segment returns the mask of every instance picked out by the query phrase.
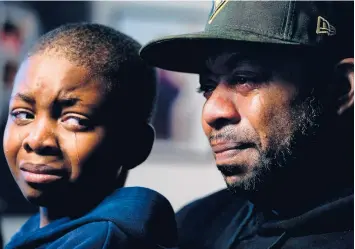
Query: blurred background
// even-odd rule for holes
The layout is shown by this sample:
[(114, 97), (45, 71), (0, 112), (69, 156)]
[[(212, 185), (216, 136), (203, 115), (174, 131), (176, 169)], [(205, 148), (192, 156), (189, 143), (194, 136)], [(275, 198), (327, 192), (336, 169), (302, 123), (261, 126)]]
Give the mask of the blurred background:
[[(143, 44), (152, 39), (162, 36), (203, 30), (209, 12), (212, 6), (210, 1), (161, 1), (77, 2), (73, 1), (57, 2), (53, 1), (49, 2), (36, 1), (26, 2), (11, 2), (0, 2), (0, 133), (2, 142), (3, 130), (7, 117), (7, 104), (11, 91), (13, 79), (20, 62), (29, 46), (33, 43), (38, 36), (62, 24), (83, 21), (100, 23), (110, 26), (131, 36)], [(154, 146), (152, 154), (147, 161), (130, 172), (126, 186), (145, 186), (156, 190), (166, 196), (171, 202), (175, 210), (181, 208), (184, 204), (224, 187), (224, 183), (222, 178), (215, 168), (207, 140), (204, 136), (200, 124), (200, 118), (203, 99), (195, 90), (198, 86), (198, 76), (159, 70), (159, 94), (157, 111), (153, 122), (157, 132), (157, 140)], [(27, 203), (18, 189), (8, 169), (0, 142), (0, 202), (1, 224), (4, 243), (8, 242), (10, 238), (30, 215), (37, 211), (34, 207)]]

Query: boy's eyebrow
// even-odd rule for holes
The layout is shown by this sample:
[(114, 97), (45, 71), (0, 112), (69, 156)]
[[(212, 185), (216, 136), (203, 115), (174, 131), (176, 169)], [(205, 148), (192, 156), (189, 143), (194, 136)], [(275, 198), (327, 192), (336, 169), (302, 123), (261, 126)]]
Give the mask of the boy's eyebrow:
[(33, 105), (37, 102), (35, 100), (32, 96), (25, 94), (21, 93), (17, 93), (11, 98), (16, 98), (21, 100), (32, 105)]
[(66, 107), (70, 107), (76, 105), (77, 103), (82, 101), (81, 99), (74, 97), (63, 97), (59, 99), (56, 102), (61, 106)]
[(77, 105), (84, 106), (90, 108), (95, 108), (96, 106), (95, 104), (85, 103), (81, 98), (72, 96), (63, 96), (59, 98), (54, 102), (60, 106), (64, 108), (71, 107)]
[[(63, 97), (55, 102), (57, 102), (59, 104), (66, 107), (72, 106), (82, 101), (80, 98), (74, 97)], [(29, 103), (30, 104), (35, 104), (36, 102), (36, 100), (31, 96), (27, 94), (21, 93), (15, 93), (17, 94), (12, 97), (14, 98), (18, 98), (25, 102)]]

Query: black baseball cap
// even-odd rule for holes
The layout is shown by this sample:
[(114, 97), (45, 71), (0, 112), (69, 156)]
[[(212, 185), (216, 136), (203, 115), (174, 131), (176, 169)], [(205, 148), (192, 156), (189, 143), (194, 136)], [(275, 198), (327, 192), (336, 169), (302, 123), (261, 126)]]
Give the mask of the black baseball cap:
[[(245, 51), (250, 52), (265, 51), (282, 53), (282, 50), (302, 51), (307, 53), (317, 51), (324, 55), (335, 55), (340, 56), (351, 48), (351, 57), (353, 57), (354, 21), (353, 2), (316, 1), (239, 1), (215, 0), (204, 31), (194, 33), (165, 37), (151, 41), (140, 49), (140, 55), (148, 64), (168, 70), (191, 73), (197, 73), (201, 71), (207, 57), (222, 51)], [(343, 41), (340, 47), (339, 40)]]

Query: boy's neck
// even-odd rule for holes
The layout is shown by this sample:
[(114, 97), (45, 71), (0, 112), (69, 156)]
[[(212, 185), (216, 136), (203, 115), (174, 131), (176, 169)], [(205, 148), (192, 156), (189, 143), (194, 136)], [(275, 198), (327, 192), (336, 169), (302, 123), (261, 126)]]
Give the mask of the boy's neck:
[(51, 223), (52, 219), (51, 220), (49, 213), (48, 215), (48, 211), (47, 208), (43, 207), (40, 207), (40, 228), (42, 228), (46, 226)]
[[(53, 203), (51, 205), (44, 207), (40, 206), (40, 228), (44, 227), (54, 221), (64, 217), (70, 217), (71, 219), (75, 219), (81, 217), (93, 209), (100, 204), (100, 202), (112, 193), (116, 189), (112, 188), (112, 189), (104, 191), (92, 191), (86, 195), (81, 195), (80, 198), (76, 195), (73, 197), (68, 197), (64, 203)], [(93, 192), (97, 192), (94, 196)]]

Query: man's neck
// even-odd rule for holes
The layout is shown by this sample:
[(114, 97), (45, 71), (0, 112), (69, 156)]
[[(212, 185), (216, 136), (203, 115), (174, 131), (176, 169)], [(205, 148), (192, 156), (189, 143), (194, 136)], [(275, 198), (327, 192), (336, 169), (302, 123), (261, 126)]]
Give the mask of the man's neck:
[(353, 183), (352, 174), (353, 163), (348, 160), (342, 160), (337, 157), (327, 157), (328, 153), (321, 156), (317, 156), (313, 155), (314, 161), (305, 155), (306, 160), (286, 169), (280, 169), (268, 182), (261, 190), (247, 194), (248, 199), (250, 200), (262, 209), (275, 211), (282, 217), (287, 218), (297, 216), (321, 205), (334, 200), (353, 193)]

